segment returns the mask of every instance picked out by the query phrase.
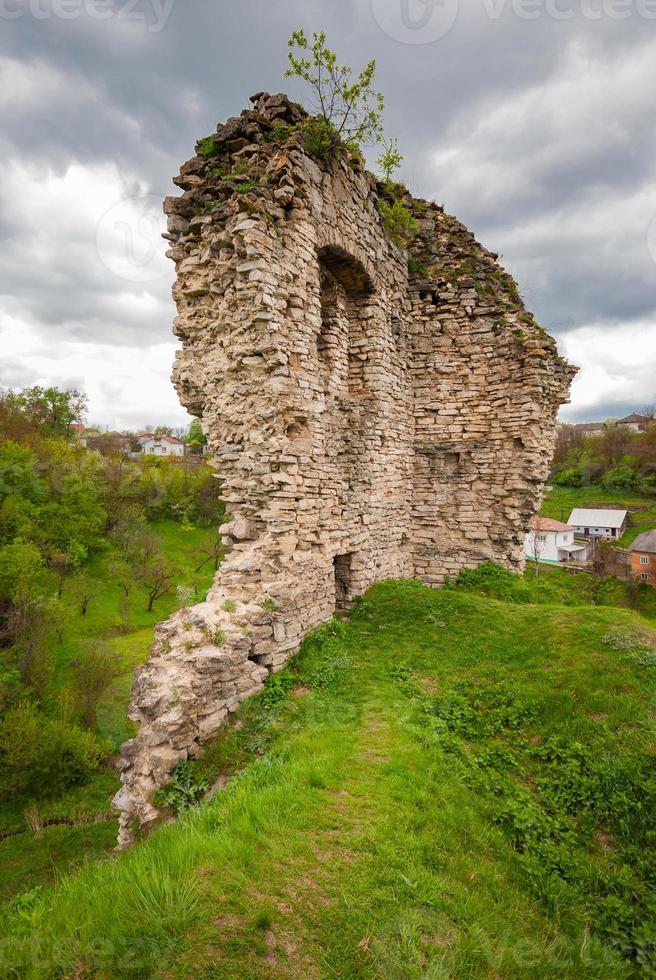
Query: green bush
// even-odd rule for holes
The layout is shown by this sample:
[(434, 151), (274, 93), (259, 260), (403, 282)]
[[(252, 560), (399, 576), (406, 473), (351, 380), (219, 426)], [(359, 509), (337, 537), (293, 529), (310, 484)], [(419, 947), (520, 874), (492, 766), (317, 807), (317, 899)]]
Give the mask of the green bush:
[(581, 487), (584, 482), (584, 476), (580, 469), (572, 467), (560, 471), (554, 478), (554, 483), (559, 486)]
[(18, 797), (56, 795), (75, 785), (83, 785), (100, 766), (108, 753), (109, 747), (94, 735), (62, 720), (47, 718), (32, 703), (24, 703), (6, 713), (0, 724), (0, 799), (8, 800)]
[(466, 569), (461, 572), (456, 582), (456, 586), (472, 589), (480, 594), (510, 602), (516, 602), (521, 603), (530, 601), (530, 591), (520, 576), (494, 563), (488, 562), (482, 564), (475, 569)]
[(408, 256), (408, 270), (410, 274), (424, 276), (428, 274), (428, 269), (425, 263), (413, 256)]
[(196, 143), (196, 147), (195, 147), (197, 154), (207, 158), (212, 156), (217, 152), (216, 136), (213, 134), (199, 139)]
[(390, 205), (379, 199), (377, 206), (382, 215), (385, 226), (390, 236), (397, 245), (404, 246), (414, 238), (419, 229), (419, 225), (409, 209), (399, 200)]
[(630, 489), (634, 489), (638, 486), (639, 479), (638, 475), (634, 469), (626, 465), (621, 465), (608, 470), (601, 479), (601, 485), (607, 488)]
[(302, 127), (303, 141), (307, 151), (321, 159), (328, 159), (336, 154), (342, 145), (339, 137), (333, 126), (324, 117), (311, 117), (303, 122)]

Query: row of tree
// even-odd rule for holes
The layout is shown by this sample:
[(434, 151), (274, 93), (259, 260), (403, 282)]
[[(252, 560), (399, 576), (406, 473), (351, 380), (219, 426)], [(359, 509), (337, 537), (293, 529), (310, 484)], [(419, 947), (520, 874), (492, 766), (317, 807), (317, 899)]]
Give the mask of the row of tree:
[(565, 425), (559, 427), (552, 467), (552, 478), (557, 485), (570, 486), (582, 486), (586, 484), (599, 484), (610, 489), (621, 489), (638, 491), (649, 495), (656, 494), (656, 422), (651, 413), (648, 417), (645, 430), (641, 432), (634, 432), (627, 425), (607, 423), (600, 434), (589, 434), (584, 430), (575, 426)]
[[(153, 523), (166, 519), (177, 521), (181, 529), (202, 525), (214, 528), (206, 547), (198, 552), (197, 567), (218, 563), (222, 547), (218, 530), (223, 512), (219, 482), (206, 464), (189, 467), (150, 457), (132, 459), (123, 453), (104, 455), (81, 446), (71, 427), (84, 416), (85, 400), (77, 391), (33, 388), (0, 394), (0, 761), (0, 795), (32, 792), (32, 787), (55, 788), (47, 774), (52, 768), (52, 744), (57, 744), (62, 766), (77, 781), (107, 753), (94, 731), (98, 703), (122, 667), (114, 649), (101, 637), (86, 640), (82, 629), (66, 671), (68, 686), (62, 703), (61, 685), (53, 684), (57, 650), (74, 617), (84, 617), (101, 589), (115, 588), (120, 610), (119, 630), (129, 631), (137, 600), (151, 611), (158, 600), (175, 589), (181, 571), (165, 554)], [(91, 573), (102, 554), (103, 582)], [(46, 741), (33, 735), (39, 728), (50, 733)], [(68, 767), (63, 758), (78, 760)]]

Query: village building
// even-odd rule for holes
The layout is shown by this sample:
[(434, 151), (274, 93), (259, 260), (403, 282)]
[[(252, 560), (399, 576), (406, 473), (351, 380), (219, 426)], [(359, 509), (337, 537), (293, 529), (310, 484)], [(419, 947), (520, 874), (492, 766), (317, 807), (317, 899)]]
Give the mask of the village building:
[(647, 584), (656, 587), (656, 529), (652, 529), (637, 536), (630, 547), (630, 557), (631, 571), (634, 577)]
[(578, 423), (571, 426), (575, 431), (580, 433), (584, 436), (591, 436), (600, 435), (604, 433), (607, 424), (603, 421), (597, 421), (595, 422)]
[(618, 420), (616, 424), (627, 428), (636, 433), (643, 432), (647, 430), (649, 426), (655, 424), (655, 420), (647, 416), (640, 415), (636, 413), (631, 413), (630, 415)]
[(575, 528), (559, 521), (543, 517), (535, 517), (531, 523), (531, 529), (525, 536), (524, 554), (528, 560), (554, 564), (576, 562), (586, 562), (588, 554), (588, 545), (584, 542), (575, 540)]
[(137, 436), (137, 441), (141, 447), (142, 453), (146, 455), (173, 457), (183, 457), (185, 450), (184, 443), (180, 440), (172, 436), (164, 435), (154, 435), (149, 433), (145, 433)]
[(574, 529), (576, 533), (587, 538), (602, 538), (612, 540), (619, 540), (626, 529), (627, 515), (627, 510), (574, 508), (571, 513), (568, 522)]

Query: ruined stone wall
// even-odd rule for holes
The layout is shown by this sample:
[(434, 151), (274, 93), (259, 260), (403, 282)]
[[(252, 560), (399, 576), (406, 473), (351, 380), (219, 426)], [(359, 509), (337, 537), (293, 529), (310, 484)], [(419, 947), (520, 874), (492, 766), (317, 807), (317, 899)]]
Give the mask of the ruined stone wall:
[(391, 239), (379, 210), (388, 192), (355, 160), (342, 157), (321, 164), (307, 153), (297, 130), (303, 112), (283, 96), (254, 96), (254, 107), (217, 129), (175, 178), (183, 196), (166, 200), (171, 255), (176, 264), (176, 334), (183, 342), (173, 372), (182, 404), (201, 418), (221, 481), (230, 521), (221, 528), (228, 555), (205, 602), (176, 614), (158, 628), (152, 657), (136, 674), (130, 717), (139, 725), (138, 735), (123, 747), (123, 788), (115, 800), (121, 811), (121, 844), (130, 841), (133, 818), (146, 825), (157, 816), (151, 797), (179, 760), (195, 756), (242, 700), (261, 687), (269, 672), (282, 665), (306, 633), (382, 578), (417, 576), (430, 585), (489, 558), (520, 569), (524, 530), (537, 507), (550, 456), (556, 411), (566, 396), (572, 372), (522, 305), (513, 282), (464, 228), (435, 205), (404, 197), (420, 224), (410, 256)]

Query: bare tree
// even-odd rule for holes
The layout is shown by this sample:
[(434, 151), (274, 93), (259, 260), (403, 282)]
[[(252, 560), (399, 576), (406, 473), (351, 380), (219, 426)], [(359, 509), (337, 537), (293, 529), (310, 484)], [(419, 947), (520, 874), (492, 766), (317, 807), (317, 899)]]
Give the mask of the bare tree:
[(31, 688), (37, 698), (42, 698), (51, 679), (54, 668), (51, 653), (51, 635), (55, 632), (60, 621), (60, 612), (53, 602), (48, 602), (37, 596), (20, 596), (8, 609), (4, 617), (4, 638), (11, 644), (17, 667), (24, 685)]
[(631, 432), (626, 426), (606, 423), (604, 427), (604, 431), (601, 437), (601, 447), (609, 467), (619, 462), (625, 454), (631, 440)]
[(137, 571), (137, 579), (145, 587), (148, 596), (147, 611), (151, 612), (156, 601), (171, 591), (178, 571), (163, 555), (150, 555), (147, 560), (142, 563)]
[(612, 574), (612, 570), (614, 566), (614, 549), (611, 541), (600, 539), (594, 539), (592, 543), (593, 550), (592, 555), (592, 560), (593, 572), (597, 578), (602, 578)]
[(86, 576), (82, 576), (77, 579), (75, 586), (75, 596), (79, 606), (80, 614), (85, 616), (87, 612), (90, 603), (97, 593), (98, 587), (98, 583), (94, 580)]
[(132, 570), (128, 564), (119, 560), (115, 560), (110, 563), (109, 568), (110, 575), (115, 579), (119, 589), (120, 596), (119, 603), (121, 618), (121, 630), (126, 633), (130, 630), (131, 594), (134, 584), (134, 579)]
[(58, 598), (62, 597), (64, 583), (67, 576), (78, 566), (79, 562), (72, 556), (66, 552), (58, 550), (53, 550), (49, 556), (49, 563), (57, 577), (57, 594)]
[(104, 694), (114, 681), (122, 672), (121, 660), (109, 644), (97, 641), (88, 641), (81, 650), (77, 658), (70, 663), (73, 673), (73, 684), (78, 703), (81, 707), (84, 725), (90, 728), (95, 727), (97, 710)]
[(215, 536), (209, 545), (199, 550), (199, 554), (203, 556), (203, 560), (194, 570), (197, 574), (208, 562), (213, 562), (215, 572), (223, 555), (223, 543), (220, 531), (220, 526), (215, 529)]
[(553, 464), (557, 466), (561, 466), (567, 463), (580, 463), (585, 450), (585, 442), (584, 433), (579, 429), (572, 425), (561, 425), (557, 430), (555, 447), (553, 459)]
[(541, 531), (539, 518), (536, 518), (533, 524), (531, 546), (531, 552), (530, 557), (534, 566), (534, 574), (538, 577), (540, 569), (540, 562), (541, 558), (544, 553), (546, 545), (546, 535)]

